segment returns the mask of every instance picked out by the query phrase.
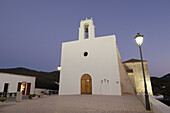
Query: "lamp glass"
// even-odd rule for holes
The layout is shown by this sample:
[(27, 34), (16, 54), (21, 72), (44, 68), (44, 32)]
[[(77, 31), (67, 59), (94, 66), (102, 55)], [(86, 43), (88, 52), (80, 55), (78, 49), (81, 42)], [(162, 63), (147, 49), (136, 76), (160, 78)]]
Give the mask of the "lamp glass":
[(58, 66), (58, 70), (60, 71), (61, 70), (61, 66)]
[(139, 36), (135, 37), (136, 42), (138, 46), (141, 46), (143, 43), (143, 37), (142, 36)]

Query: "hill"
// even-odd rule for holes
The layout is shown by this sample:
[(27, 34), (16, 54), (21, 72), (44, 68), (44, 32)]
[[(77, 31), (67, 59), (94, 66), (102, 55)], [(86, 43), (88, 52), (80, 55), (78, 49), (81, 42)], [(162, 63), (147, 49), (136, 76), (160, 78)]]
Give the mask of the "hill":
[[(37, 71), (24, 68), (20, 67), (16, 68), (2, 69), (0, 69), (0, 72), (10, 73), (15, 74), (19, 74), (27, 76), (32, 76), (36, 77), (36, 81), (35, 86), (37, 88), (41, 88), (57, 90), (59, 89), (59, 86), (54, 82), (58, 82), (59, 84), (59, 77), (60, 73), (59, 71), (47, 72)], [(160, 78), (156, 77), (151, 77), (151, 82), (154, 96), (155, 95), (157, 95), (161, 94), (165, 96), (170, 96), (170, 73)]]
[(170, 73), (168, 74), (167, 74), (160, 78), (155, 77), (151, 77), (151, 82), (154, 95), (158, 95), (161, 94), (165, 96), (168, 96), (169, 98), (170, 94)]
[(57, 84), (54, 82), (59, 82), (59, 76), (60, 72), (58, 71), (48, 72), (44, 72), (32, 70), (20, 67), (16, 68), (2, 69), (0, 69), (0, 72), (15, 74), (23, 75), (28, 76), (32, 76), (36, 77), (35, 87), (38, 88), (43, 88), (47, 89), (58, 90), (59, 88)]

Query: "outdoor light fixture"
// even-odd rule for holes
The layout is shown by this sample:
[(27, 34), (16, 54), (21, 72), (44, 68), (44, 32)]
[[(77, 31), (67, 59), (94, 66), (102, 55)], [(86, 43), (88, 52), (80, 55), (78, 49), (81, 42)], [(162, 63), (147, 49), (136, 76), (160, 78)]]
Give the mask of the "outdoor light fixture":
[(62, 70), (61, 69), (61, 66), (60, 65), (57, 67), (58, 71)]
[(139, 47), (140, 51), (141, 62), (143, 74), (144, 81), (145, 93), (145, 100), (146, 110), (150, 110), (149, 96), (148, 95), (147, 86), (145, 77), (145, 73), (144, 69), (143, 60), (141, 46), (143, 43), (143, 35), (139, 35), (141, 34), (139, 33), (138, 32), (135, 38), (136, 42)]
[(139, 33), (138, 32), (135, 38), (137, 45), (140, 46), (143, 44), (143, 35), (139, 35), (141, 34)]

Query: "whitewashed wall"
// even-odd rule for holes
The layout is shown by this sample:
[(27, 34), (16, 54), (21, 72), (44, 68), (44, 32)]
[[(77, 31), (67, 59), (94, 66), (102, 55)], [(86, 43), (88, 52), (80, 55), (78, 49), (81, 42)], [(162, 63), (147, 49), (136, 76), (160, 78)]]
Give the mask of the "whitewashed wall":
[[(153, 113), (170, 113), (170, 107), (161, 102), (157, 100), (153, 97), (149, 95), (150, 107)], [(144, 105), (145, 105), (145, 94), (143, 93), (141, 94), (139, 95), (141, 96), (138, 96), (140, 100), (141, 100)]]
[[(80, 94), (81, 94), (81, 79), (82, 75), (87, 74), (89, 74), (92, 78), (92, 94), (115, 95), (121, 95), (120, 79), (118, 61), (118, 56), (116, 48), (116, 40), (115, 35), (110, 35), (112, 36), (107, 36), (81, 40), (63, 43), (62, 46), (61, 66), (60, 81), (59, 95)], [(109, 80), (109, 82), (105, 84), (101, 84), (101, 80), (105, 80), (103, 79)], [(84, 56), (84, 52), (88, 52), (88, 56), (86, 57)]]
[(32, 83), (31, 84), (30, 94), (34, 94), (35, 84), (35, 79), (37, 78), (28, 76), (20, 75), (12, 74), (4, 73), (0, 73), (0, 92), (3, 92), (4, 88), (4, 84), (7, 83), (9, 83), (8, 89), (8, 93), (13, 93), (17, 92), (18, 84), (18, 82)]

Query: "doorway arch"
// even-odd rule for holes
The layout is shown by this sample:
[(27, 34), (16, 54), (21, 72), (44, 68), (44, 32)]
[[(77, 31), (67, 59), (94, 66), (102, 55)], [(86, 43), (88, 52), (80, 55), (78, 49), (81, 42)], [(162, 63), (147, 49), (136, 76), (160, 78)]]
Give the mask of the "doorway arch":
[(86, 74), (84, 74), (81, 78), (81, 94), (92, 94), (92, 80), (90, 75)]

